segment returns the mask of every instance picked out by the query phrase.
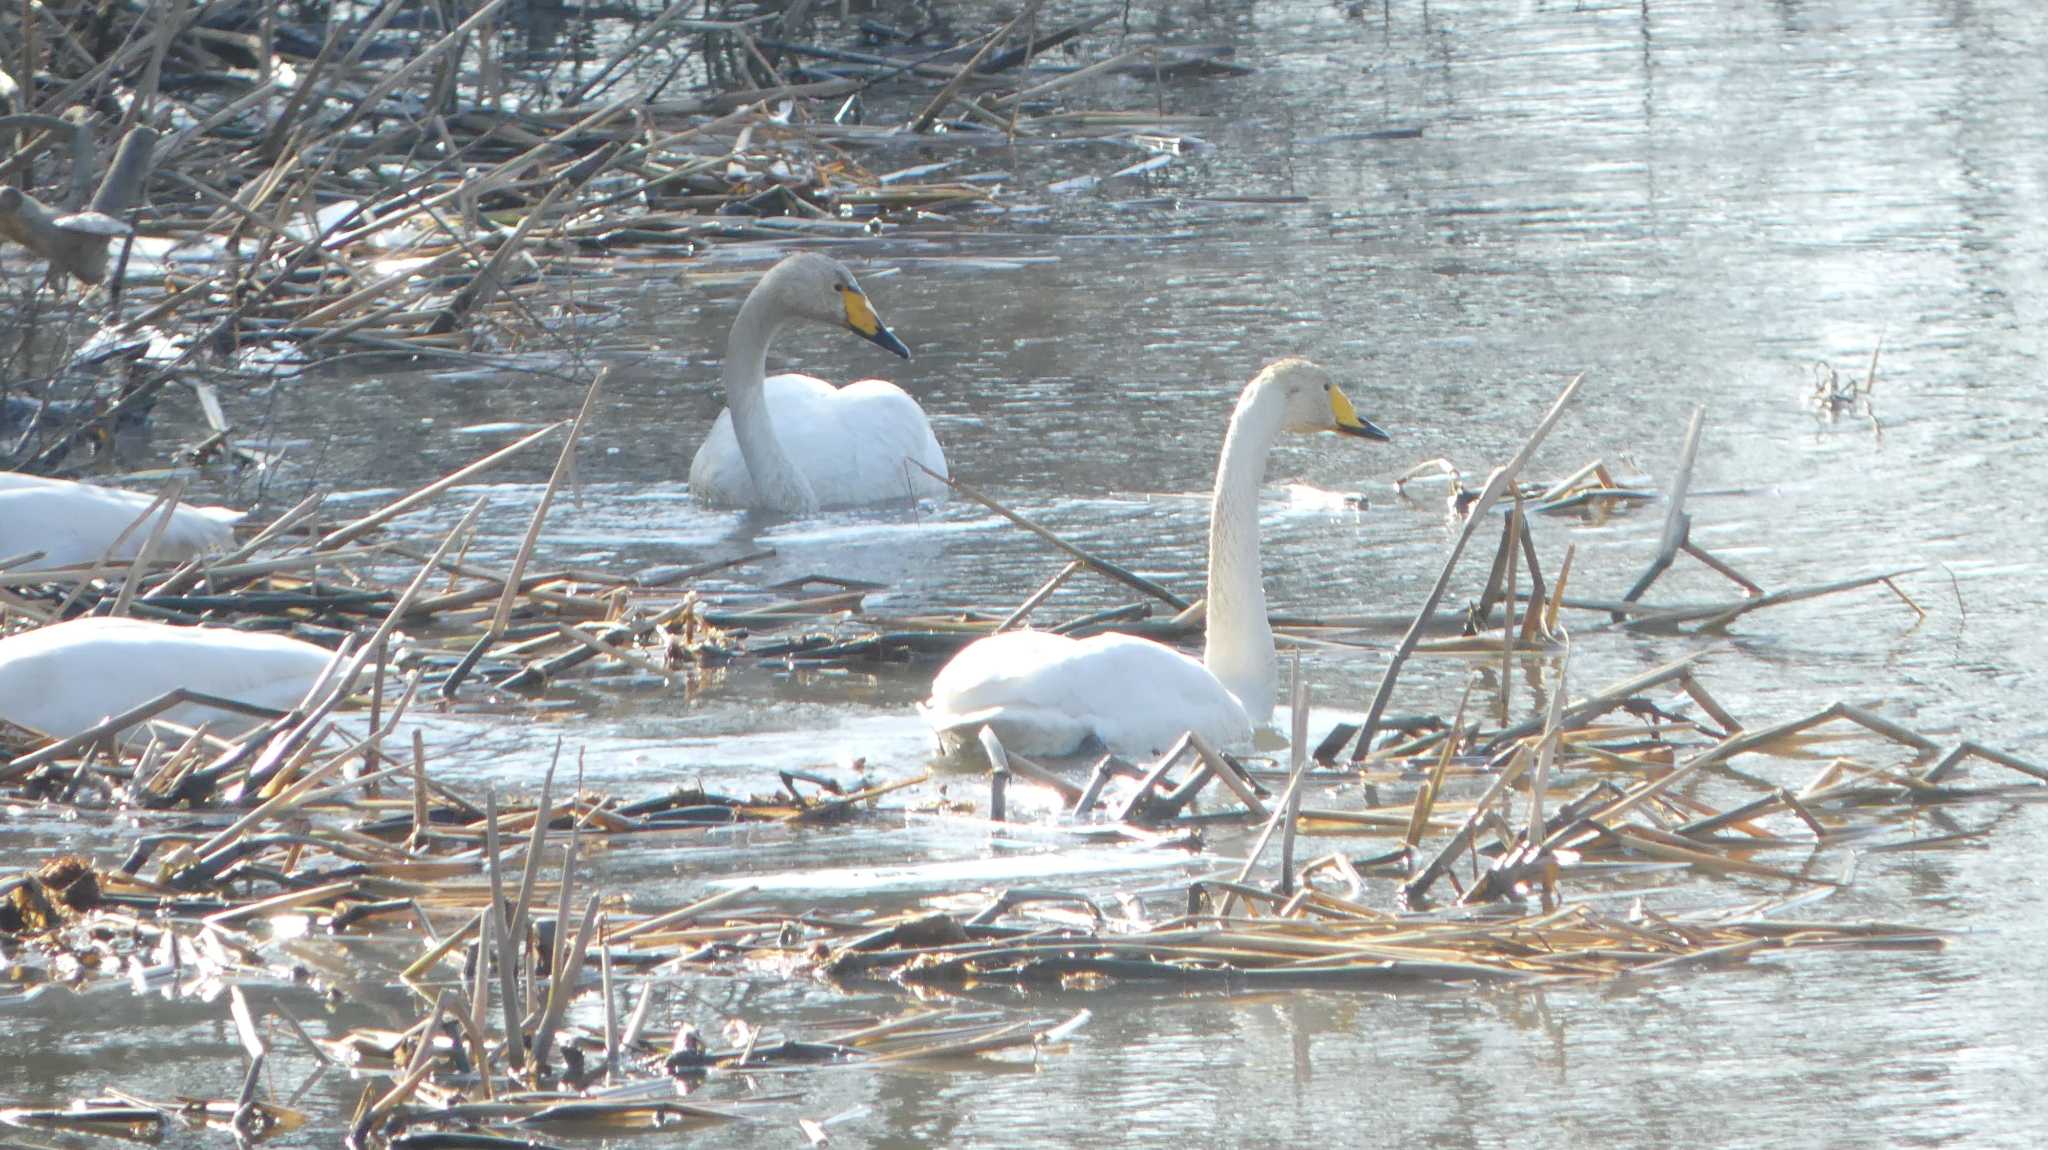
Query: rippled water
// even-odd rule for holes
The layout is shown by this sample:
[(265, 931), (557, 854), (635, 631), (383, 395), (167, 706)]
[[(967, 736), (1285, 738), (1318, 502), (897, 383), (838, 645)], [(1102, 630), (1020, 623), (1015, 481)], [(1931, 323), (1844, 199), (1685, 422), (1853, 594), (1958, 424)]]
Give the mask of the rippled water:
[[(1474, 478), (1510, 455), (1570, 374), (1589, 373), (1582, 399), (1537, 459), (1541, 475), (1624, 457), (1666, 480), (1693, 405), (1709, 411), (1693, 509), (1696, 538), (1771, 588), (1907, 566), (1924, 622), (1881, 589), (1751, 615), (1708, 656), (1704, 680), (1744, 719), (1786, 718), (1846, 698), (1943, 737), (1962, 732), (2039, 757), (2048, 684), (2048, 553), (2036, 491), (2048, 411), (2042, 357), (2048, 302), (2048, 19), (2030, 2), (1214, 3), (1132, 14), (1138, 29), (1234, 46), (1255, 76), (1170, 84), (1165, 103), (1212, 145), (1154, 174), (1056, 194), (1055, 182), (1116, 171), (1137, 157), (1111, 145), (1029, 146), (963, 158), (961, 171), (1009, 170), (1012, 209), (839, 247), (917, 360), (902, 365), (842, 336), (796, 334), (778, 356), (829, 377), (888, 374), (930, 411), (956, 473), (1065, 535), (1188, 591), (1199, 586), (1208, 484), (1232, 397), (1263, 361), (1290, 352), (1320, 359), (1397, 442), (1295, 441), (1275, 453), (1264, 522), (1269, 595), (1278, 610), (1314, 614), (1412, 611), (1450, 540), (1438, 484), (1401, 499), (1389, 482), (1415, 462), (1444, 456)], [(2048, 895), (2031, 850), (2048, 817), (2027, 805), (1929, 815), (1927, 832), (1991, 831), (1960, 849), (1872, 856), (1824, 910), (1966, 930), (1945, 954), (1835, 956), (1608, 988), (1401, 995), (1111, 995), (993, 1000), (1013, 1009), (1096, 1011), (1070, 1047), (1033, 1066), (806, 1077), (804, 1114), (868, 1110), (832, 1128), (841, 1146), (1232, 1145), (1275, 1138), (1332, 1145), (2022, 1145), (2048, 1127)], [(529, 350), (560, 365), (568, 342), (620, 366), (581, 470), (582, 500), (549, 520), (555, 557), (624, 568), (777, 549), (736, 577), (749, 584), (822, 572), (887, 583), (869, 609), (893, 614), (1014, 603), (1060, 567), (1060, 557), (970, 505), (795, 521), (705, 511), (686, 497), (687, 458), (720, 405), (716, 362), (741, 286), (668, 271), (609, 282), (553, 281), (599, 316)], [(434, 720), (455, 777), (531, 786), (557, 733), (581, 748), (593, 784), (632, 793), (691, 778), (758, 786), (771, 767), (851, 761), (896, 778), (922, 770), (929, 739), (910, 712), (929, 669), (800, 678), (742, 670), (693, 692), (585, 687), (525, 724), (461, 715)], [(553, 379), (410, 373), (287, 384), (235, 414), (299, 445), (268, 498), (292, 499), (315, 480), (367, 491), (426, 480), (536, 424), (572, 413), (575, 389)], [(162, 1063), (191, 1067), (187, 1092), (232, 1093), (233, 1036), (223, 1009), (131, 999), (123, 989), (96, 998), (140, 1023), (114, 1035), (45, 1000), (4, 1026), (39, 1091), (80, 1093)], [(756, 832), (614, 864), (648, 905), (672, 905), (717, 877), (987, 856), (981, 836), (914, 824), (861, 834)], [(1539, 525), (1546, 564), (1577, 544), (1576, 591), (1618, 593), (1654, 550), (1661, 506), (1600, 520)], [(677, 992), (676, 1017), (801, 1020), (896, 1008), (887, 996), (826, 996), (770, 980), (710, 979)], [(1593, 688), (1708, 644), (1589, 633), (1574, 646), (1571, 684)], [(1305, 658), (1321, 727), (1362, 707), (1384, 661), (1318, 651)], [(1873, 414), (1820, 420), (1808, 404), (1817, 361), (1859, 378), (1882, 340)], [(537, 456), (496, 476), (492, 540), (512, 546), (550, 461)], [(1472, 665), (1425, 657), (1408, 670), (1395, 709), (1448, 710)], [(1043, 609), (1054, 618), (1124, 601), (1120, 592), (1081, 578)], [(1543, 701), (1557, 667), (1533, 664), (1505, 689), (1521, 712)], [(1683, 564), (1656, 598), (1720, 597), (1726, 586)], [(788, 1144), (782, 1125), (692, 1134), (718, 1144)], [(401, 998), (368, 986), (355, 1009), (411, 1017)], [(1099, 89), (1096, 106), (1147, 106), (1149, 87)], [(1367, 497), (1363, 511), (1284, 482)], [(952, 255), (1011, 259), (1002, 271), (951, 263)], [(719, 271), (765, 267), (764, 248)]]

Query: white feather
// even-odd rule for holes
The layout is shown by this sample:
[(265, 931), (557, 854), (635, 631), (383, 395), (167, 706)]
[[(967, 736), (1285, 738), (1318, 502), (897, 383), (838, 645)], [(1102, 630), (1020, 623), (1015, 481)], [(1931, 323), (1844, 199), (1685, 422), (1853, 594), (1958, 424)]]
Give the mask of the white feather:
[[(106, 555), (116, 540), (154, 502), (152, 495), (76, 482), (0, 472), (0, 559), (40, 550), (45, 557), (9, 570), (34, 571), (94, 563)], [(233, 543), (233, 527), (242, 514), (227, 508), (181, 504), (170, 517), (153, 555), (165, 562), (181, 562), (197, 555), (228, 548)], [(152, 531), (156, 517), (130, 530), (112, 557), (119, 562), (133, 559)]]
[[(211, 627), (187, 627), (134, 619), (93, 617), (73, 620), (0, 639), (0, 718), (62, 739), (89, 728), (104, 718), (129, 710), (179, 687), (282, 711), (296, 705), (313, 686), (333, 657), (333, 651), (287, 636)], [(183, 704), (163, 716), (187, 725), (211, 718), (219, 729), (244, 729), (255, 721), (246, 716)]]
[(1162, 752), (1190, 729), (1222, 747), (1243, 748), (1252, 741), (1253, 727), (1242, 704), (1197, 660), (1156, 642), (1116, 632), (1078, 640), (1048, 632), (1024, 630), (991, 636), (971, 644), (940, 670), (923, 713), (945, 743), (970, 742), (981, 724), (991, 725), (1006, 749), (1029, 755), (1057, 756), (1076, 752), (1091, 736), (1120, 756), (1142, 757)]
[[(763, 384), (777, 439), (817, 494), (820, 508), (849, 507), (946, 496), (947, 486), (907, 462), (912, 459), (942, 475), (948, 474), (944, 455), (920, 406), (899, 387), (881, 380), (865, 380), (838, 387), (809, 375), (786, 373), (768, 377)], [(723, 409), (694, 457), (690, 473), (690, 489), (695, 496), (713, 506), (742, 508), (762, 505), (733, 429), (730, 409)]]

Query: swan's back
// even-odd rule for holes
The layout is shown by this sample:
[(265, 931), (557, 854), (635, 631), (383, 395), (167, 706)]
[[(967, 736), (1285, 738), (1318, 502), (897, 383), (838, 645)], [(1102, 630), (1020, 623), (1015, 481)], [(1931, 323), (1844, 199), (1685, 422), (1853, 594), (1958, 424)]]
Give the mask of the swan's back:
[[(94, 563), (102, 558), (120, 535), (154, 502), (151, 495), (82, 483), (0, 472), (0, 559), (36, 551), (44, 552), (44, 558), (12, 569), (30, 571)], [(233, 541), (233, 526), (242, 516), (229, 508), (179, 505), (152, 554), (165, 562), (181, 562), (197, 555), (229, 548)], [(134, 528), (113, 555), (116, 560), (132, 560), (150, 535), (155, 518)]]
[[(821, 508), (841, 508), (946, 496), (947, 486), (905, 461), (912, 458), (942, 475), (948, 474), (944, 455), (919, 404), (899, 387), (881, 380), (865, 380), (838, 387), (812, 376), (792, 373), (767, 377), (763, 385), (777, 440), (810, 483)], [(689, 485), (694, 496), (714, 506), (745, 507), (761, 505), (726, 409), (722, 411), (693, 459)]]
[[(186, 627), (133, 619), (93, 617), (73, 620), (0, 639), (0, 719), (64, 738), (179, 687), (280, 710), (294, 706), (319, 678), (334, 654), (322, 647), (286, 636), (211, 627)], [(254, 720), (209, 709), (180, 706), (164, 716), (187, 724), (209, 717), (222, 729), (245, 729)]]
[(1090, 736), (1120, 755), (1140, 757), (1162, 751), (1191, 728), (1219, 746), (1246, 747), (1253, 731), (1244, 708), (1199, 661), (1156, 642), (1116, 632), (1078, 640), (1044, 631), (1013, 631), (976, 641), (950, 660), (935, 679), (924, 713), (946, 743), (967, 738), (984, 722), (992, 726), (1007, 748), (1024, 754), (1065, 755), (1081, 749)]

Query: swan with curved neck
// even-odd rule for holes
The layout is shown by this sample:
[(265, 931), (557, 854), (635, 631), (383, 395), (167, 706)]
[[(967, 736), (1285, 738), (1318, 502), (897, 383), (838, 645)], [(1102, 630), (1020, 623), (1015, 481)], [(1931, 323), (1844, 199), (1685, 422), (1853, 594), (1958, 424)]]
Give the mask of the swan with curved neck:
[(910, 464), (914, 461), (941, 475), (947, 474), (944, 456), (917, 401), (891, 383), (868, 379), (839, 387), (803, 374), (766, 375), (767, 350), (778, 334), (791, 323), (805, 321), (844, 328), (908, 360), (909, 349), (881, 323), (864, 291), (844, 264), (821, 255), (799, 252), (775, 265), (749, 293), (730, 329), (722, 372), (727, 404), (692, 461), (689, 484), (696, 497), (716, 506), (763, 509), (792, 514), (945, 496), (946, 485)]
[(923, 711), (948, 749), (968, 741), (983, 723), (991, 725), (1006, 748), (1026, 754), (1061, 755), (1076, 752), (1093, 741), (1121, 754), (1139, 756), (1163, 750), (1190, 729), (1221, 746), (1244, 747), (1272, 717), (1278, 664), (1262, 584), (1257, 503), (1268, 454), (1281, 433), (1323, 431), (1385, 441), (1388, 434), (1358, 415), (1351, 402), (1321, 368), (1306, 359), (1288, 358), (1268, 365), (1246, 386), (1233, 413), (1221, 453), (1211, 505), (1204, 654), (1200, 662), (1154, 641), (1113, 633), (1078, 640), (1041, 631), (1010, 631), (971, 643), (939, 671)]

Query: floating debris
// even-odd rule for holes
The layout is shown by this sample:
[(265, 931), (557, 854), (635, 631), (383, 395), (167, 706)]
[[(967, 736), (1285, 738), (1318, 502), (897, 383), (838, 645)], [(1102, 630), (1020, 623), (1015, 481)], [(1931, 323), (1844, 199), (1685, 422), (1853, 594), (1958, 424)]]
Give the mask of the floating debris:
[(1882, 923), (1838, 924), (1770, 920), (1767, 907), (1666, 917), (1645, 913), (1616, 917), (1580, 905), (1541, 914), (1425, 918), (1390, 914), (1315, 890), (1284, 899), (1259, 890), (1231, 892), (1269, 912), (1257, 917), (1198, 915), (1139, 925), (1075, 921), (1076, 916), (1034, 915), (1022, 923), (932, 915), (871, 923), (873, 932), (828, 948), (817, 969), (835, 980), (886, 977), (908, 985), (957, 990), (1008, 984), (1099, 990), (1122, 984), (1169, 983), (1248, 991), (1270, 988), (1388, 989), (1505, 981), (1529, 982), (1641, 976), (1809, 949), (1922, 949), (1942, 946), (1942, 932)]

